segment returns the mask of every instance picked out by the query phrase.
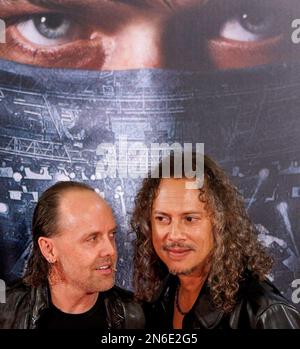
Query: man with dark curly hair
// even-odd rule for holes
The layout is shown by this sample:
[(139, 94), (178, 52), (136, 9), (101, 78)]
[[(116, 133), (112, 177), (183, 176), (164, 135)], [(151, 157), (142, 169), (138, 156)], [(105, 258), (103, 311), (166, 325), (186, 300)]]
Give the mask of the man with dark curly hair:
[[(245, 210), (243, 200), (222, 169), (210, 157), (204, 156), (204, 185), (199, 189), (190, 189), (186, 184), (195, 180), (183, 176), (179, 178), (175, 175), (174, 156), (171, 156), (170, 178), (146, 178), (136, 198), (136, 204), (132, 220), (132, 226), (137, 235), (135, 245), (134, 268), (134, 284), (137, 298), (145, 301), (145, 308), (149, 328), (170, 329), (209, 329), (213, 328), (230, 329), (255, 329), (300, 328), (300, 315), (268, 280), (267, 276), (272, 266), (272, 260), (257, 240), (255, 229)], [(193, 168), (196, 164), (196, 155), (193, 153)], [(161, 174), (162, 163), (158, 166)]]

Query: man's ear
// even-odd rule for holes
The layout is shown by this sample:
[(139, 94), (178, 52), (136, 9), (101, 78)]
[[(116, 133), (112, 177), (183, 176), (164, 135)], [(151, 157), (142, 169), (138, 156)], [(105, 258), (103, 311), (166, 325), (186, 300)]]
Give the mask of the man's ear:
[(38, 244), (41, 252), (42, 254), (48, 262), (52, 264), (56, 262), (57, 261), (57, 257), (56, 255), (54, 246), (53, 241), (51, 238), (41, 237), (38, 240)]

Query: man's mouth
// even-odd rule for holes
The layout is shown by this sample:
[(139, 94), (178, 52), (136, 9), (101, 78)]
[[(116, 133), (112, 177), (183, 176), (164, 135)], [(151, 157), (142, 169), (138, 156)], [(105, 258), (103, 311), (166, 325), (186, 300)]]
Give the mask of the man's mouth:
[(186, 257), (192, 250), (193, 249), (181, 248), (168, 248), (164, 250), (167, 252), (169, 258), (173, 260), (180, 260)]
[(107, 264), (103, 265), (96, 267), (97, 272), (98, 272), (104, 275), (108, 275), (113, 273), (114, 269), (112, 264)]

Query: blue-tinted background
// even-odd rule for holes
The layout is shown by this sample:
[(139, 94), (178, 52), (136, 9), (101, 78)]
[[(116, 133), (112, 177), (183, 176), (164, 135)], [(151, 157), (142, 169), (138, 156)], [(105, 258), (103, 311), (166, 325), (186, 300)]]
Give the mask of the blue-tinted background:
[(285, 64), (206, 74), (202, 73), (161, 70), (138, 70), (118, 72), (98, 72), (74, 70), (44, 69), (0, 61), (0, 278), (10, 282), (21, 276), (30, 250), (31, 238), (31, 218), (33, 209), (41, 192), (59, 180), (74, 180), (89, 183), (111, 203), (116, 214), (119, 226), (119, 250), (118, 285), (131, 288), (132, 244), (134, 237), (128, 226), (135, 196), (141, 180), (128, 178), (102, 179), (97, 176), (95, 168), (101, 159), (95, 152), (100, 143), (118, 143), (118, 137), (126, 135), (129, 143), (139, 141), (148, 145), (152, 142), (167, 143), (180, 142), (205, 143), (205, 151), (221, 164), (244, 195), (246, 208), (257, 227), (259, 237), (275, 258), (276, 262), (271, 278), (290, 301), (293, 290), (291, 281), (300, 277), (299, 251), (300, 247), (299, 225), (300, 191), (300, 66)]

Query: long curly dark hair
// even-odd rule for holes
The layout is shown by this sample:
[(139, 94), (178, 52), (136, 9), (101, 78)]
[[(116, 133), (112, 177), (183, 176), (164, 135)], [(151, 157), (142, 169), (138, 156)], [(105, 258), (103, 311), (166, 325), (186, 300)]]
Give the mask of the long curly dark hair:
[(38, 241), (40, 237), (51, 237), (57, 235), (59, 228), (58, 223), (59, 209), (59, 205), (61, 197), (66, 191), (73, 190), (85, 190), (94, 191), (94, 189), (85, 184), (71, 181), (65, 182), (58, 182), (46, 190), (40, 197), (33, 213), (32, 226), (32, 238), (33, 242), (32, 251), (26, 266), (26, 268), (23, 280), (25, 284), (35, 287), (44, 286), (47, 284), (50, 271), (51, 271), (51, 265), (44, 257), (39, 247)]
[[(273, 262), (272, 258), (267, 254), (263, 246), (258, 242), (255, 229), (246, 212), (243, 199), (235, 186), (231, 183), (223, 170), (210, 157), (204, 156), (204, 183), (199, 192), (199, 199), (204, 202), (207, 210), (211, 212), (215, 245), (212, 253), (211, 266), (207, 282), (210, 288), (210, 293), (215, 306), (227, 312), (231, 311), (236, 302), (236, 297), (240, 284), (246, 273), (250, 273), (259, 280), (264, 280), (271, 269)], [(167, 268), (158, 257), (153, 246), (151, 236), (151, 215), (152, 205), (158, 192), (161, 178), (148, 178), (144, 179), (142, 186), (135, 200), (135, 207), (131, 222), (132, 228), (136, 234), (134, 257), (134, 264), (133, 283), (137, 298), (142, 300), (151, 301), (168, 273)], [(174, 179), (174, 156), (171, 156), (170, 166), (170, 176)], [(196, 153), (192, 156), (194, 169), (196, 164)], [(161, 162), (159, 168), (161, 172)]]

